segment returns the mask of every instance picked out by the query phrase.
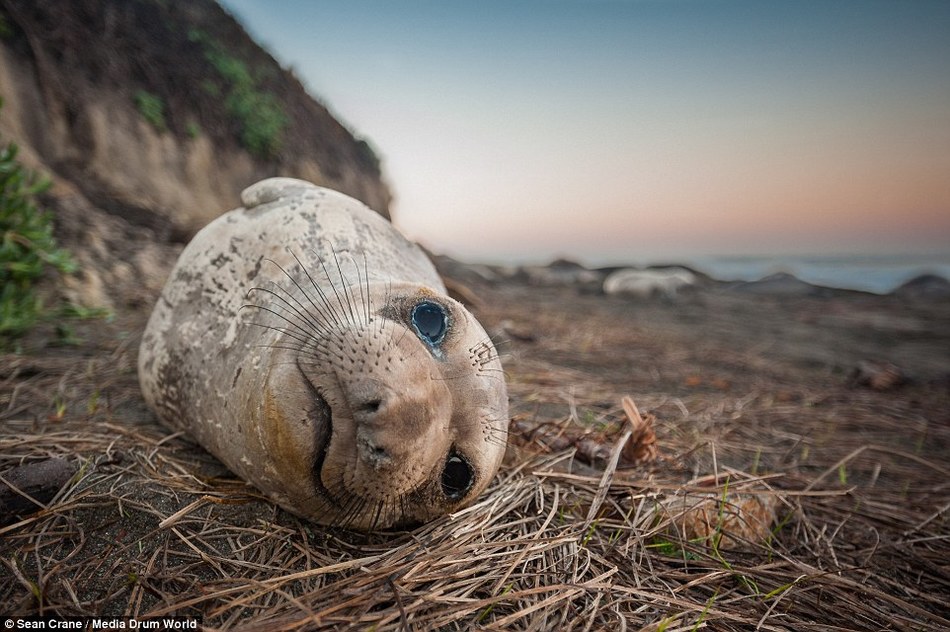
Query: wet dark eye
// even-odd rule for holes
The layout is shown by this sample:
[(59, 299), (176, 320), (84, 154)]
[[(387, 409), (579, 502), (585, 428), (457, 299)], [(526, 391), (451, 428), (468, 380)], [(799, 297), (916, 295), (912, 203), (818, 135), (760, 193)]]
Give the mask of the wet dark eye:
[(447, 317), (444, 308), (432, 302), (425, 301), (420, 303), (413, 308), (411, 316), (411, 323), (422, 340), (432, 346), (436, 346), (443, 340), (447, 327)]
[(443, 470), (441, 483), (444, 494), (451, 500), (458, 500), (470, 489), (474, 481), (474, 474), (469, 464), (458, 455), (453, 453), (447, 459)]

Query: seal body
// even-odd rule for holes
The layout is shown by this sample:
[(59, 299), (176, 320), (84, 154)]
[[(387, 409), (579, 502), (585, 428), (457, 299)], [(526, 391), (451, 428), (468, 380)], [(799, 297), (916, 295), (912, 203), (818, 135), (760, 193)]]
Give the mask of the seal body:
[(232, 470), (289, 511), (317, 522), (367, 530), (420, 523), (470, 504), (489, 483), (503, 458), (508, 427), (507, 394), (498, 354), (484, 329), (462, 305), (449, 298), (435, 269), (421, 250), (398, 233), (388, 221), (350, 197), (298, 180), (273, 177), (242, 192), (242, 207), (223, 215), (201, 230), (183, 251), (150, 317), (139, 352), (139, 376), (144, 398), (165, 425), (188, 433)]
[(642, 298), (650, 298), (656, 296), (672, 299), (684, 290), (696, 287), (696, 276), (690, 271), (678, 268), (670, 269), (641, 269), (625, 268), (612, 273), (603, 281), (603, 290), (606, 295), (624, 295)]

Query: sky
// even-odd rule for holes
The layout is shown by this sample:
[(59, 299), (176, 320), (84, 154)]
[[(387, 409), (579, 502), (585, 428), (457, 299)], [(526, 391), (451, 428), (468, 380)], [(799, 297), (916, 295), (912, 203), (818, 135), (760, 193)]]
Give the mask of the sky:
[(715, 255), (819, 255), (933, 253), (950, 254), (950, 1), (798, 0), (791, 2), (718, 0), (402, 0), (222, 0), (225, 7), (346, 126), (376, 149), (393, 195), (393, 221), (406, 235), (433, 250), (470, 261), (543, 263), (562, 256), (590, 264), (659, 262)]

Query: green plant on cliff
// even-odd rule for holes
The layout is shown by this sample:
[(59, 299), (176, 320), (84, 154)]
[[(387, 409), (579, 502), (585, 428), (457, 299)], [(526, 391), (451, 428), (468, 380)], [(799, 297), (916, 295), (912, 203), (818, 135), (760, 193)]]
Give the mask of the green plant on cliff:
[(138, 90), (134, 95), (134, 99), (137, 109), (146, 121), (152, 125), (155, 129), (161, 132), (165, 131), (167, 127), (164, 115), (164, 107), (161, 98), (144, 90)]
[(0, 39), (8, 39), (12, 34), (12, 30), (6, 17), (0, 12)]
[(43, 306), (35, 291), (35, 283), (51, 268), (67, 274), (77, 268), (67, 251), (58, 248), (52, 235), (51, 217), (35, 205), (34, 197), (49, 188), (50, 180), (22, 167), (17, 158), (18, 147), (11, 143), (0, 148), (0, 347), (7, 346), (12, 338), (22, 334), (35, 324), (42, 313)]
[[(200, 44), (206, 60), (211, 64), (225, 85), (223, 92), (225, 109), (241, 128), (240, 139), (243, 146), (251, 153), (260, 158), (274, 158), (282, 146), (284, 128), (288, 125), (288, 118), (276, 96), (262, 89), (244, 62), (229, 53), (219, 41), (198, 29), (193, 29), (189, 34), (189, 39)], [(221, 93), (213, 82), (204, 82), (205, 90), (217, 97)]]
[(194, 139), (198, 138), (201, 134), (201, 127), (197, 122), (193, 121), (189, 121), (186, 126), (186, 134), (190, 139)]

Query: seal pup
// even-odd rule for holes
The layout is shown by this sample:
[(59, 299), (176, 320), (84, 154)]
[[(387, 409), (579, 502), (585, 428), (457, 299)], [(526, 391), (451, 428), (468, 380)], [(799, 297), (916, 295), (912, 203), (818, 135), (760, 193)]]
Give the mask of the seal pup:
[(509, 418), (506, 386), (497, 351), (483, 328), (463, 306), (446, 295), (445, 287), (428, 258), (382, 217), (351, 197), (297, 179), (273, 178), (255, 184), (241, 193), (242, 207), (222, 215), (199, 232), (182, 253), (150, 317), (139, 351), (139, 380), (146, 401), (165, 425), (187, 432), (227, 466), (287, 510), (319, 523), (368, 530), (419, 524), (470, 504), (488, 485), (504, 456)]

